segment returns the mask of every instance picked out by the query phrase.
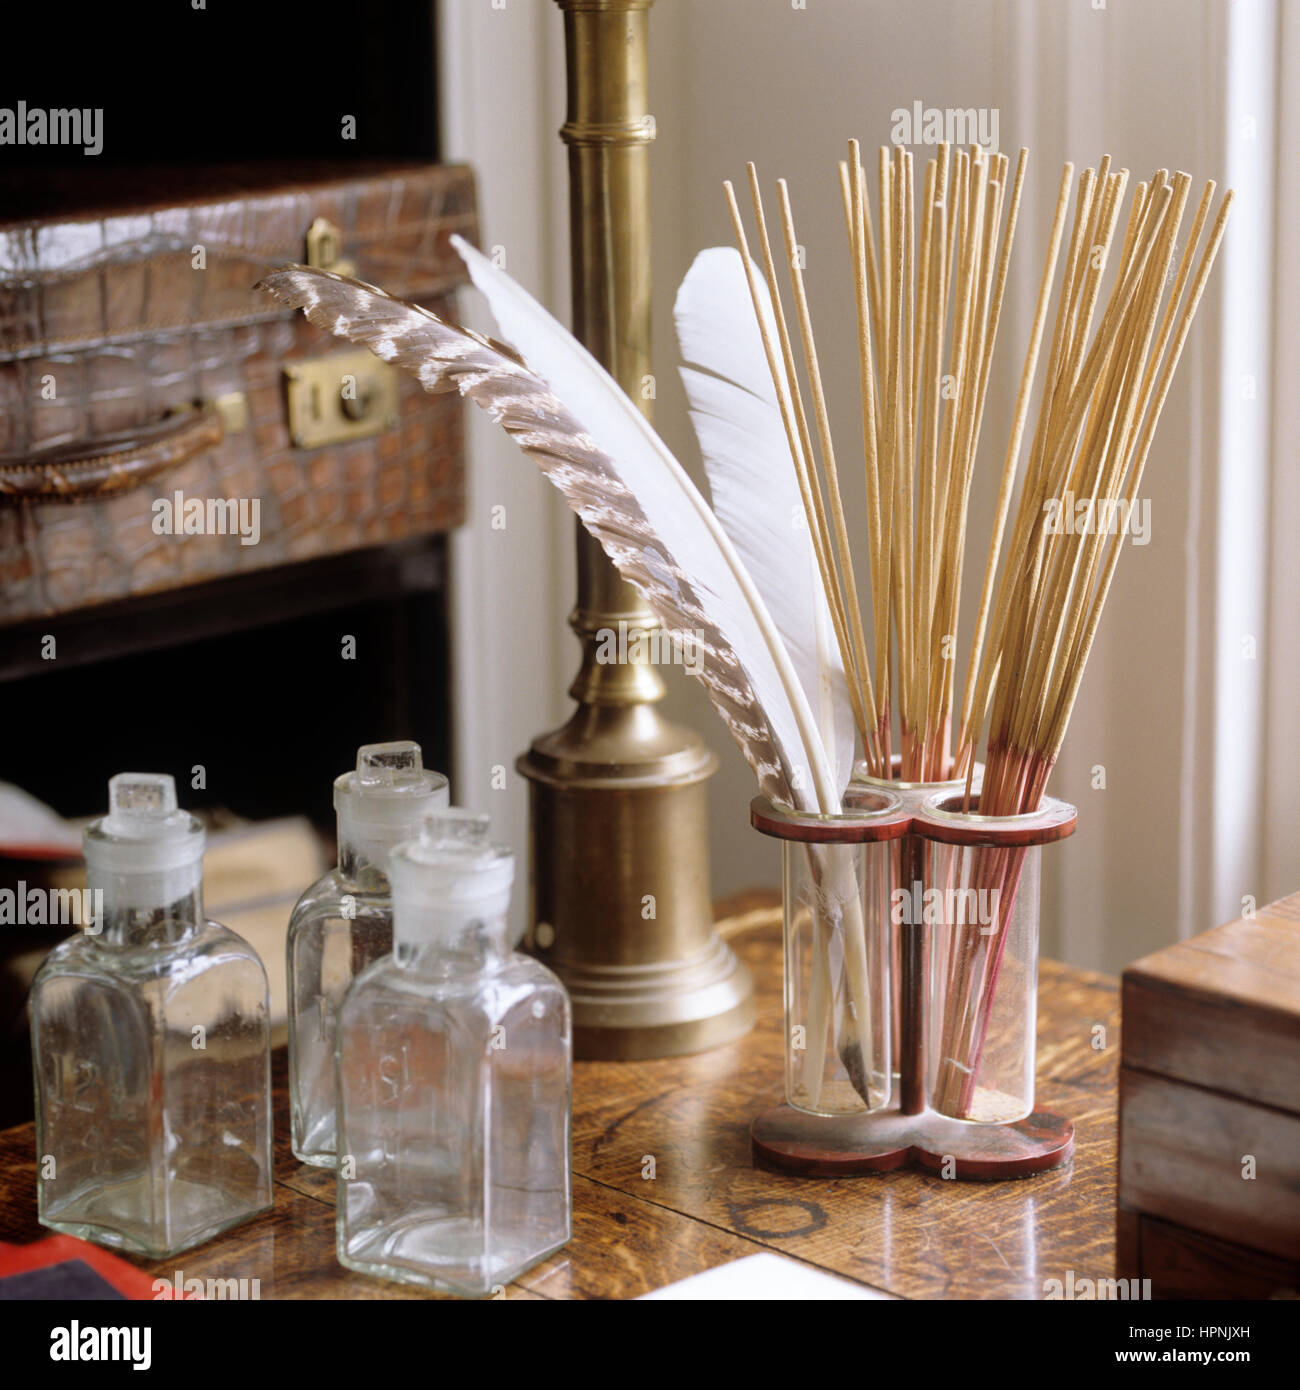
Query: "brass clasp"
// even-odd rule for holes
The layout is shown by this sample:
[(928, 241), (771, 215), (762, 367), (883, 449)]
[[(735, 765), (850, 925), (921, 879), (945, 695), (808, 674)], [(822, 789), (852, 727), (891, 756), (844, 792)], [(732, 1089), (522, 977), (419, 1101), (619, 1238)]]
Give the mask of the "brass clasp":
[(301, 449), (311, 449), (372, 436), (398, 425), (398, 372), (365, 349), (345, 351), (285, 367), (289, 430), (294, 446)]
[(343, 240), (339, 228), (325, 218), (317, 217), (309, 227), (306, 237), (306, 263), (309, 267), (331, 271), (337, 274), (352, 277), (355, 273), (354, 263), (342, 258)]

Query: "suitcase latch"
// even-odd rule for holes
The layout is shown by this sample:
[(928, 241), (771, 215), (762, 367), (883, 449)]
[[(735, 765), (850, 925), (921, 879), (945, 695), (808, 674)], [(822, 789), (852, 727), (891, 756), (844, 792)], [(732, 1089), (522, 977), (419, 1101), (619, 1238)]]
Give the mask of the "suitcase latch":
[(314, 449), (375, 435), (398, 424), (398, 370), (363, 349), (338, 352), (312, 361), (296, 363), (283, 369), (286, 385), (289, 432), (295, 448)]
[(350, 277), (355, 276), (355, 267), (353, 263), (342, 258), (342, 234), (337, 226), (322, 217), (317, 217), (308, 228), (306, 239), (306, 263), (309, 267), (331, 271), (337, 274)]

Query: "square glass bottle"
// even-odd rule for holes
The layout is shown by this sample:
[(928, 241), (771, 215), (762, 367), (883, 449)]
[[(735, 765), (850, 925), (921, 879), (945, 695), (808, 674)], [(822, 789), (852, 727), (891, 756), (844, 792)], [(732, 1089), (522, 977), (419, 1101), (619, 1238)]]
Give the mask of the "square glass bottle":
[(95, 926), (56, 946), (38, 971), (29, 997), (36, 1100), (39, 1220), (53, 1230), (156, 1258), (177, 1254), (268, 1209), (272, 1204), (268, 985), (256, 950), (236, 934), (202, 916), (203, 827), (177, 806), (174, 780), (168, 775), (120, 774), (109, 782), (110, 812), (84, 832), (89, 890), (102, 896)]
[(431, 816), (419, 840), (396, 848), (388, 861), (394, 901), (394, 952), (360, 974), (344, 1000), (338, 1034), (339, 1135), (337, 1247), (340, 1262), (357, 1271), (472, 1296), (486, 1295), (564, 1245), (570, 1237), (571, 1011), (564, 985), (540, 963), (514, 950), (507, 916), (514, 871), (511, 851), (487, 839), (488, 818), (451, 809)]
[(354, 977), (369, 964), (392, 951), (392, 903), (386, 869), (389, 852), (401, 842), (416, 838), (429, 811), (448, 805), (448, 781), (443, 775), (423, 768), (421, 747), (410, 740), (361, 746), (355, 770), (337, 777), (334, 786), (340, 864), (304, 892), (291, 915), (287, 941), (291, 1139), (294, 1154), (302, 1162), (331, 1168), (335, 1161), (335, 1093), (334, 1054), (338, 1008)]

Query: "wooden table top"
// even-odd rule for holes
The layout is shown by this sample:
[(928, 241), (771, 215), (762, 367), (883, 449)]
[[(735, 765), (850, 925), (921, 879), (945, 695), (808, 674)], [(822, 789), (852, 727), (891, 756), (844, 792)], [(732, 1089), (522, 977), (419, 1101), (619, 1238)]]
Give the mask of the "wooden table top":
[[(696, 1056), (644, 1062), (575, 1062), (573, 1106), (573, 1238), (567, 1247), (508, 1286), (507, 1298), (631, 1298), (742, 1256), (771, 1250), (904, 1298), (1042, 1298), (1049, 1278), (1113, 1277), (1116, 1192), (1116, 1087), (1119, 1035), (1117, 984), (1107, 977), (1045, 960), (1040, 965), (1037, 1103), (1074, 1119), (1077, 1149), (1070, 1167), (1015, 1182), (963, 1183), (910, 1171), (836, 1180), (790, 1177), (753, 1168), (748, 1130), (752, 1115), (783, 1098), (780, 912), (769, 894), (751, 894), (719, 904), (720, 928), (755, 974), (758, 1016), (753, 1032), (731, 1045)], [(272, 1212), (172, 1261), (139, 1264), (158, 1277), (258, 1278), (261, 1298), (429, 1298), (421, 1289), (350, 1273), (334, 1260), (334, 1175), (297, 1163), (290, 1150), (284, 1055), (274, 1062), (275, 1200)], [(27, 1242), (47, 1234), (36, 1222), (34, 1130), (31, 1123), (0, 1133), (0, 1241)]]

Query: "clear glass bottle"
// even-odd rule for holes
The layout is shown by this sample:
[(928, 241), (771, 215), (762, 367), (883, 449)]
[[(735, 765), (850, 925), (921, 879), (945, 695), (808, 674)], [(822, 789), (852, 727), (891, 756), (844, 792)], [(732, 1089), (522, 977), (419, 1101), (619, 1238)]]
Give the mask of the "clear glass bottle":
[(488, 1294), (565, 1244), (570, 1236), (570, 1123), (571, 1017), (568, 997), (560, 981), (537, 961), (513, 950), (508, 917), (514, 856), (487, 838), (488, 818), (452, 809), (431, 816), (419, 840), (397, 848), (389, 859), (394, 901), (394, 952), (360, 974), (343, 1003), (338, 1036), (339, 1134), (337, 1249), (341, 1264), (360, 1272), (472, 1296)]
[(287, 940), (289, 1015), (288, 1041), (292, 1148), (299, 1161), (332, 1168), (335, 1161), (335, 1109), (334, 1049), (338, 1009), (351, 982), (363, 968), (392, 951), (392, 904), (386, 868), (388, 855), (397, 844), (416, 838), (429, 811), (448, 805), (448, 781), (442, 774), (424, 770), (420, 745), (409, 740), (361, 746), (355, 770), (336, 778), (334, 789), (340, 864), (304, 892), (291, 915)]
[(170, 1257), (268, 1209), (272, 1204), (268, 985), (256, 950), (236, 934), (202, 916), (203, 827), (178, 807), (171, 776), (127, 773), (109, 781), (110, 813), (86, 829), (85, 850), (89, 888), (103, 895), (97, 930), (86, 930), (52, 950), (35, 978), (30, 999), (36, 1102), (39, 1220), (53, 1230), (157, 1258)]

